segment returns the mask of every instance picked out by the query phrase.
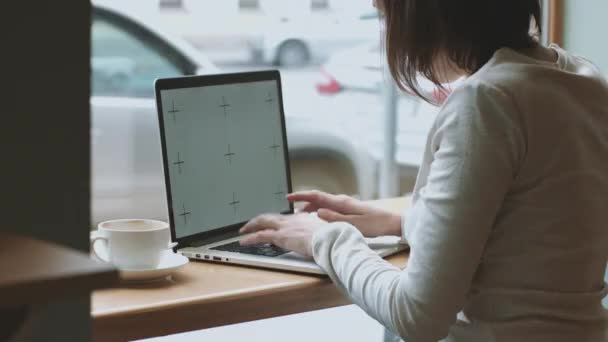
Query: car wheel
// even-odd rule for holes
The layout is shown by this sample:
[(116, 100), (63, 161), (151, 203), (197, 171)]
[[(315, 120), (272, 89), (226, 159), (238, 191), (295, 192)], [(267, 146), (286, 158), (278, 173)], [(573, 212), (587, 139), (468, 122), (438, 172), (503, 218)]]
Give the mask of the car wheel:
[(307, 47), (303, 42), (299, 41), (288, 41), (283, 43), (280, 47), (278, 51), (277, 58), (277, 64), (284, 67), (297, 67), (305, 65), (310, 61), (310, 55), (309, 51)]

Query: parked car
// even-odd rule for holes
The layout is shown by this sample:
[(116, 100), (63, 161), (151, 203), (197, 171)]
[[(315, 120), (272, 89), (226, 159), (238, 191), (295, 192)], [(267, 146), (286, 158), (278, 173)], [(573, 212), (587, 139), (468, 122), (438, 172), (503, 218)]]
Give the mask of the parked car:
[(93, 77), (96, 81), (93, 85), (97, 88), (92, 90), (95, 92), (127, 92), (130, 85), (129, 82), (132, 79), (135, 72), (135, 63), (132, 59), (121, 57), (93, 57), (91, 61), (91, 66)]
[[(382, 131), (382, 112), (383, 104), (380, 99), (386, 83), (391, 78), (386, 69), (381, 42), (376, 40), (334, 53), (329, 58), (319, 69), (319, 80), (315, 86), (318, 93), (330, 97), (336, 101), (353, 101), (357, 98), (357, 103), (371, 104), (357, 108), (358, 115), (350, 115), (374, 131)], [(412, 95), (401, 91), (398, 100), (398, 119), (396, 160), (399, 167), (402, 180), (401, 189), (405, 191), (414, 180), (416, 170), (421, 160), (426, 140), (427, 133), (434, 120), (437, 108), (424, 103)], [(379, 133), (361, 136), (361, 142), (372, 156), (375, 162), (379, 163), (383, 155), (383, 142)], [(419, 81), (425, 92), (436, 102), (442, 103), (449, 94), (443, 91), (437, 90), (435, 86), (427, 80), (421, 78)], [(456, 87), (460, 81), (456, 81), (450, 87)]]
[(344, 91), (357, 91), (373, 93), (377, 93), (381, 90), (384, 83), (383, 66), (383, 62), (381, 50), (381, 43), (378, 41), (374, 42), (362, 44), (357, 46), (334, 53), (329, 58), (321, 67), (319, 73), (320, 79), (316, 86), (318, 93), (326, 95), (332, 95)]
[(328, 15), (303, 15), (296, 17), (280, 17), (275, 20), (270, 20), (249, 42), (252, 59), (257, 62), (269, 63), (287, 67), (301, 66), (313, 62), (323, 61), (334, 52), (369, 41), (377, 40), (380, 34), (380, 23), (377, 11), (373, 11), (356, 16), (339, 17)]
[[(167, 214), (159, 132), (153, 89), (153, 80), (160, 77), (184, 75), (219, 73), (219, 69), (197, 50), (184, 40), (147, 23), (135, 13), (125, 12), (96, 0), (93, 4), (92, 27), (92, 93), (91, 100), (92, 122), (92, 223), (114, 218), (141, 217), (166, 220)], [(331, 192), (359, 194), (364, 198), (370, 198), (373, 193), (373, 164), (368, 154), (352, 139), (339, 134), (340, 125), (327, 125), (322, 118), (306, 115), (287, 113), (286, 120), (292, 165), (293, 182), (296, 189), (309, 188), (319, 188)]]
[[(320, 67), (319, 74), (319, 80), (316, 85), (316, 88), (319, 93), (325, 95), (333, 95), (345, 91), (353, 91), (373, 93), (380, 93), (386, 82), (391, 76), (386, 72), (385, 63), (385, 58), (382, 54), (382, 47), (380, 42), (376, 41), (359, 45), (351, 48), (336, 52)], [(429, 81), (421, 77), (418, 81), (423, 91), (429, 95), (435, 102), (442, 103), (450, 93), (438, 89)], [(457, 80), (448, 86), (452, 88), (457, 87), (461, 80)], [(408, 96), (413, 95), (401, 91), (401, 95)]]

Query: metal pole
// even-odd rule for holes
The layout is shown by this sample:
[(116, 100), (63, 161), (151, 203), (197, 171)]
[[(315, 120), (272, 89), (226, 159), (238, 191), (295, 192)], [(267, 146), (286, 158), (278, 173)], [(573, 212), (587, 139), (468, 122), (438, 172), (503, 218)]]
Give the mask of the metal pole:
[(548, 46), (550, 42), (549, 41), (549, 35), (550, 27), (549, 23), (550, 19), (550, 9), (549, 11), (550, 1), (548, 0), (542, 0), (542, 14), (541, 23), (538, 23), (538, 26), (542, 28), (541, 40), (541, 44), (545, 46)]
[(396, 164), (397, 136), (397, 123), (398, 95), (397, 88), (391, 77), (386, 77), (383, 95), (384, 104), (383, 147), (383, 157), (380, 166), (379, 189), (379, 198), (397, 197), (399, 193), (398, 184), (398, 169)]

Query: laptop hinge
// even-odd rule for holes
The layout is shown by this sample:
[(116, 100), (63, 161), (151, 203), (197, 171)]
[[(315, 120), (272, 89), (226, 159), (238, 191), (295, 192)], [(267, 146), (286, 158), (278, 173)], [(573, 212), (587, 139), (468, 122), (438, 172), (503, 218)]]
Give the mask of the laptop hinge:
[(195, 240), (190, 242), (185, 246), (183, 247), (199, 247), (210, 244), (220, 241), (230, 239), (235, 237), (238, 236), (238, 232), (234, 231), (230, 232), (227, 232), (208, 237), (203, 238)]

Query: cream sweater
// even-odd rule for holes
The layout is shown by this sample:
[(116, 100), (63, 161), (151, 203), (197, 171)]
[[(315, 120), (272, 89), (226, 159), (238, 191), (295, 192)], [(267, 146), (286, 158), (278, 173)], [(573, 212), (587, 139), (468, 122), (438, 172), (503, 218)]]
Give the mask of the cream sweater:
[(313, 239), (314, 258), (341, 290), (370, 315), (406, 341), (566, 341), (608, 341), (606, 314), (600, 300), (608, 293), (603, 278), (608, 256), (608, 85), (594, 65), (553, 46), (560, 57), (557, 63), (542, 62), (503, 48), (479, 71), (470, 77), (448, 98), (431, 129), (414, 193), (413, 206), (403, 216), (403, 235), (411, 247), (409, 265), (403, 270), (393, 267), (368, 248), (358, 230), (346, 223), (334, 223), (316, 233)]

